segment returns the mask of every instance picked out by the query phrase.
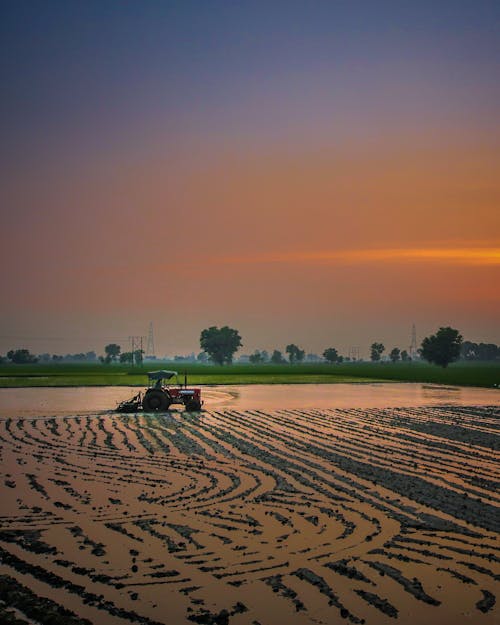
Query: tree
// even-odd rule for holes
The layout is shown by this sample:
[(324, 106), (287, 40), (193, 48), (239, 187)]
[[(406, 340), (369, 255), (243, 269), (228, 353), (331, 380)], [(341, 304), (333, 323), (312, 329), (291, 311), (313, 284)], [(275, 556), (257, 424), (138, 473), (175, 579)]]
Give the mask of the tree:
[(395, 347), (391, 350), (391, 351), (389, 355), (390, 359), (393, 363), (395, 363), (400, 359), (400, 355), (401, 353), (399, 348)]
[(374, 342), (371, 346), (371, 353), (370, 357), (373, 362), (379, 362), (382, 354), (385, 350), (385, 346), (381, 343)]
[(411, 360), (411, 359), (407, 351), (408, 350), (402, 350), (401, 353), (401, 359), (403, 362), (407, 362), (407, 361)]
[(109, 364), (109, 362), (114, 362), (118, 359), (121, 349), (120, 345), (112, 343), (105, 346), (105, 350), (106, 356), (104, 360), (105, 364)]
[(143, 361), (144, 350), (140, 349), (136, 349), (133, 353), (133, 358), (135, 362), (136, 365), (138, 366), (142, 365)]
[(226, 363), (231, 365), (234, 354), (242, 346), (241, 337), (238, 331), (227, 326), (219, 328), (215, 326), (211, 327), (202, 331), (200, 337), (200, 346), (203, 351), (207, 353), (212, 360), (217, 364), (222, 365)]
[(206, 353), (204, 352), (200, 352), (197, 356), (196, 358), (199, 363), (207, 363), (208, 361), (208, 357)]
[(422, 358), (441, 367), (445, 368), (460, 357), (460, 349), (462, 345), (462, 336), (459, 331), (448, 326), (445, 328), (440, 328), (436, 333), (431, 336), (427, 336), (422, 342), (422, 346), (420, 352)]
[(259, 364), (265, 362), (264, 358), (262, 354), (259, 350), (255, 350), (255, 352), (249, 356), (249, 362), (252, 364)]
[(289, 357), (290, 363), (293, 364), (297, 362), (301, 362), (304, 358), (305, 354), (305, 351), (300, 349), (297, 345), (293, 344), (288, 344), (285, 350)]
[(328, 362), (332, 364), (338, 362), (340, 357), (336, 348), (328, 348), (323, 351), (323, 356)]
[(7, 358), (15, 364), (33, 364), (38, 362), (38, 358), (34, 355), (30, 353), (28, 349), (18, 349), (16, 350), (10, 350), (7, 354)]
[(282, 355), (281, 351), (275, 349), (272, 354), (271, 357), (271, 362), (274, 364), (283, 364), (286, 362)]
[(120, 354), (119, 359), (120, 363), (133, 364), (134, 359), (134, 355), (133, 352), (124, 352)]
[(458, 330), (448, 327), (440, 327), (436, 334), (423, 339), (421, 346), (421, 356), (429, 362), (446, 368), (451, 362), (455, 361), (459, 358), (462, 342), (462, 337)]
[(494, 344), (476, 343), (468, 341), (464, 341), (461, 346), (461, 358), (467, 360), (492, 361), (500, 358), (500, 347)]

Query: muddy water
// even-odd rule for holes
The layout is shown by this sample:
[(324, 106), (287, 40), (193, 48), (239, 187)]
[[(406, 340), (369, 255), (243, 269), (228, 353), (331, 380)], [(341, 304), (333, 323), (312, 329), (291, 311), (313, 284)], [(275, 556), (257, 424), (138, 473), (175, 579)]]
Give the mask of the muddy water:
[[(368, 383), (323, 385), (309, 384), (287, 385), (255, 385), (203, 387), (204, 407), (209, 410), (232, 408), (241, 410), (262, 409), (270, 410), (291, 409), (416, 407), (426, 405), (500, 405), (500, 390), (469, 387), (448, 387), (436, 385), (409, 383)], [(0, 389), (0, 417), (69, 415), (82, 414), (112, 410), (121, 401), (139, 392), (137, 387), (78, 387), (74, 388), (40, 388)]]

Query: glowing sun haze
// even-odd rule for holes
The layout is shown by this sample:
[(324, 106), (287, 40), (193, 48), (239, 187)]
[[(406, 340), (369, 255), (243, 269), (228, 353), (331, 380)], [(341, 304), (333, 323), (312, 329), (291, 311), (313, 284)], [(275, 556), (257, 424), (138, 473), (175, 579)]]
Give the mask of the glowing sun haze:
[(332, 345), (345, 352), (350, 345), (359, 345), (363, 354), (373, 340), (408, 348), (413, 321), (421, 338), (441, 325), (454, 325), (469, 339), (500, 342), (500, 231), (499, 118), (500, 4), (491, 2), (189, 2), (147, 3), (101, 2), (4, 3), (0, 22), (3, 65), (1, 211), (2, 293), (0, 353), (16, 346), (51, 352), (102, 350), (106, 341), (145, 333), (153, 320), (159, 355), (197, 351), (200, 330), (213, 324), (239, 328), (246, 353), (256, 348), (281, 349), (291, 341), (317, 353)]

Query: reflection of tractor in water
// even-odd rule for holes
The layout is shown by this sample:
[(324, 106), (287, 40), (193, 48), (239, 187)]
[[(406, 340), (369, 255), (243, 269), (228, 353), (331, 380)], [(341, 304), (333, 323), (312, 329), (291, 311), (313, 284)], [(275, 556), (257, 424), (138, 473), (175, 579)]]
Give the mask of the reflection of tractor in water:
[[(162, 412), (167, 411), (172, 404), (179, 404), (184, 405), (187, 411), (200, 411), (202, 405), (200, 388), (188, 388), (186, 374), (184, 377), (184, 385), (179, 380), (178, 373), (174, 371), (163, 370), (148, 372), (149, 387), (145, 390), (144, 394), (140, 393), (131, 399), (120, 403), (116, 410), (118, 412), (136, 412), (142, 408), (145, 412)], [(166, 383), (175, 377), (176, 381), (175, 386)]]

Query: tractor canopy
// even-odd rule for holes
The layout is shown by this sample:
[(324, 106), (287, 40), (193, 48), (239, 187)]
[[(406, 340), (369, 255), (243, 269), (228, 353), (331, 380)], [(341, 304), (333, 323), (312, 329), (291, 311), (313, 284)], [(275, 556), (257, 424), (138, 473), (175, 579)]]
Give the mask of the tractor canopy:
[(176, 371), (162, 370), (149, 372), (147, 373), (149, 381), (168, 380), (173, 377), (178, 375)]

